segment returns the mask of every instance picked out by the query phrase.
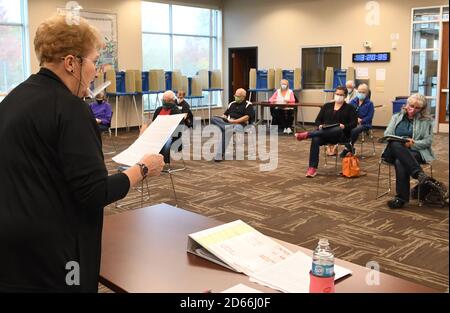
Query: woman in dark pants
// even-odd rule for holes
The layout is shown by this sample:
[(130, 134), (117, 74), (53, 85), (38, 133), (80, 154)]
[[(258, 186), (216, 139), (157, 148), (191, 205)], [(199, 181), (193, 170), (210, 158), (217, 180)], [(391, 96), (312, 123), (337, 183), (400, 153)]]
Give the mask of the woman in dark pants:
[(389, 163), (394, 164), (396, 173), (396, 191), (397, 195), (387, 203), (391, 209), (402, 208), (405, 204), (409, 202), (410, 194), (410, 177), (418, 180), (419, 184), (423, 184), (429, 178), (423, 171), (420, 164), (427, 163), (435, 159), (434, 154), (431, 148), (433, 137), (433, 127), (432, 120), (427, 111), (427, 106), (426, 99), (423, 95), (417, 94), (413, 94), (408, 98), (407, 103), (399, 113), (394, 114), (385, 132), (385, 136), (390, 135), (394, 135), (404, 137), (408, 140), (405, 144), (398, 141), (390, 141), (382, 154), (382, 158)]
[[(320, 146), (327, 144), (334, 144), (342, 142), (347, 143), (348, 149), (350, 152), (352, 147), (349, 147), (351, 130), (357, 125), (357, 116), (355, 108), (344, 101), (344, 100), (347, 95), (347, 89), (343, 86), (337, 87), (335, 92), (334, 101), (324, 104), (317, 117), (315, 123), (318, 128), (317, 130), (310, 132), (295, 133), (296, 138), (300, 141), (305, 139), (312, 138), (310, 150), (309, 165), (306, 175), (306, 177), (316, 177), (319, 160)], [(328, 125), (333, 125), (336, 124), (336, 126), (327, 128)]]

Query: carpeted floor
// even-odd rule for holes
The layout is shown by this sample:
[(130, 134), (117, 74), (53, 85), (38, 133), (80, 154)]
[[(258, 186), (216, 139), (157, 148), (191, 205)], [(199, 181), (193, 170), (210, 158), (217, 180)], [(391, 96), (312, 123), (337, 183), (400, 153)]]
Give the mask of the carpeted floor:
[[(364, 266), (370, 261), (379, 262), (381, 271), (398, 277), (443, 291), (448, 291), (449, 259), (449, 208), (418, 206), (414, 200), (403, 210), (390, 210), (385, 203), (394, 194), (376, 200), (378, 161), (384, 145), (376, 142), (376, 156), (370, 156), (371, 144), (364, 145), (364, 154), (370, 155), (361, 162), (365, 176), (352, 179), (336, 176), (333, 157), (328, 159), (328, 164), (325, 168), (322, 150), (318, 175), (312, 179), (304, 177), (308, 162), (310, 141), (296, 142), (293, 136), (278, 136), (279, 161), (277, 170), (269, 172), (259, 172), (259, 165), (266, 162), (254, 161), (225, 161), (218, 163), (207, 161), (186, 161), (187, 169), (173, 174), (179, 207), (194, 212), (226, 222), (241, 219), (265, 234), (314, 250), (319, 238), (328, 238), (337, 257)], [(448, 135), (435, 135), (433, 147), (438, 159), (433, 164), (433, 176), (447, 185), (449, 180)], [(160, 203), (175, 204), (169, 177), (164, 175), (149, 180), (150, 198), (144, 200), (143, 207)], [(134, 188), (126, 198), (120, 201), (117, 207), (113, 204), (105, 208), (105, 214), (114, 214), (141, 207), (141, 192)], [(117, 138), (104, 137), (104, 152), (113, 151), (113, 141), (120, 152), (137, 138), (137, 129), (129, 132), (121, 131)], [(118, 166), (110, 160), (113, 155), (104, 155), (110, 173), (114, 173)], [(382, 167), (382, 187), (387, 188), (387, 167)], [(383, 130), (375, 130), (375, 138), (381, 137)], [(100, 285), (99, 292), (109, 292), (106, 287)], [(173, 167), (182, 166), (181, 161), (175, 161)]]

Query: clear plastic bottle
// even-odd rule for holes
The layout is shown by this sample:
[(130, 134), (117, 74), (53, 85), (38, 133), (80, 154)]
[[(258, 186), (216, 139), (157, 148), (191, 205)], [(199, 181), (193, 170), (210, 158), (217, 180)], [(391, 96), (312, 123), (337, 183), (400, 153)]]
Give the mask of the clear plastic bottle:
[(312, 270), (312, 275), (319, 277), (332, 277), (334, 274), (334, 254), (329, 245), (328, 239), (320, 239), (318, 245), (313, 253)]

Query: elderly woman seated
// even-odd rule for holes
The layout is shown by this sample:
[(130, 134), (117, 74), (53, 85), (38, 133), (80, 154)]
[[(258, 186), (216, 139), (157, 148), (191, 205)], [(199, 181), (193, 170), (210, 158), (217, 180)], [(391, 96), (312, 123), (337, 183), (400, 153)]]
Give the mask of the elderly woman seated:
[[(274, 125), (278, 125), (278, 129), (279, 133), (291, 134), (292, 132), (291, 128), (294, 120), (293, 108), (271, 108), (271, 113), (273, 121), (272, 124)], [(289, 87), (289, 81), (283, 78), (280, 82), (280, 90), (278, 88), (269, 100), (270, 102), (275, 103), (295, 103), (295, 96), (293, 91)]]
[(396, 173), (396, 191), (397, 195), (387, 203), (390, 209), (402, 208), (409, 202), (410, 194), (410, 177), (418, 180), (420, 185), (426, 182), (429, 178), (423, 171), (420, 164), (430, 162), (435, 159), (431, 146), (433, 139), (433, 124), (428, 112), (426, 99), (423, 95), (417, 94), (413, 94), (408, 98), (407, 103), (399, 113), (394, 114), (385, 132), (385, 136), (392, 135), (403, 137), (407, 139), (406, 144), (399, 141), (389, 141), (387, 146), (382, 155), (382, 159), (389, 163), (394, 164)]

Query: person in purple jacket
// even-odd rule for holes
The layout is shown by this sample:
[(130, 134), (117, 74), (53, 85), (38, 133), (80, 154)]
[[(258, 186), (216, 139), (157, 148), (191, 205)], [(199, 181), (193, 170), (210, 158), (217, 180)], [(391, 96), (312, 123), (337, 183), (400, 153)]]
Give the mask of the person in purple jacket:
[(96, 101), (90, 104), (91, 109), (96, 120), (100, 131), (107, 131), (111, 124), (112, 113), (111, 106), (105, 99), (105, 95), (104, 92), (100, 92), (95, 98)]

